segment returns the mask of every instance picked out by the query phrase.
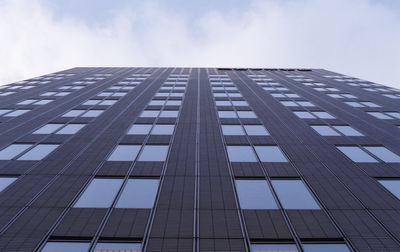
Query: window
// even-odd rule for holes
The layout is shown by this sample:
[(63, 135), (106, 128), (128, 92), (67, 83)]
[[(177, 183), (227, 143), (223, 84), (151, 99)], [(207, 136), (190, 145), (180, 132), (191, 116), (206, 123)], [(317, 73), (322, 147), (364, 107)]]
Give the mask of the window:
[(277, 179), (271, 181), (274, 189), (275, 190), (282, 205), (286, 209), (321, 209), (317, 203), (307, 188), (301, 180), (285, 180)]
[(159, 110), (145, 110), (141, 113), (140, 117), (149, 118), (154, 118), (158, 116), (160, 112)]
[(98, 242), (95, 248), (95, 252), (106, 251), (111, 252), (115, 251), (119, 251), (140, 252), (141, 250), (141, 244), (139, 243), (118, 242), (117, 242)]
[(6, 117), (16, 117), (26, 113), (30, 111), (31, 110), (21, 109), (16, 109), (18, 110), (14, 110), (13, 112), (3, 115)]
[(86, 125), (84, 124), (69, 124), (56, 133), (57, 134), (74, 134), (78, 132), (80, 130)]
[(313, 125), (315, 126), (310, 126), (321, 135), (324, 136), (340, 136), (340, 134), (331, 128), (332, 127), (321, 125)]
[(349, 136), (364, 136), (361, 133), (349, 126), (345, 126), (339, 125), (341, 126), (336, 126), (318, 125), (312, 125), (311, 127), (321, 135), (324, 136), (338, 136), (342, 135)]
[(347, 136), (364, 136), (364, 135), (353, 128), (349, 126), (333, 126), (333, 128), (334, 128), (344, 135)]
[(224, 135), (245, 135), (245, 133), (240, 125), (222, 125), (221, 127)]
[(172, 135), (175, 127), (174, 125), (163, 125), (159, 124), (161, 125), (155, 125), (152, 130), (151, 133), (153, 135)]
[(0, 115), (2, 115), (11, 111), (10, 109), (0, 109)]
[(237, 115), (235, 111), (218, 111), (218, 114), (219, 118), (237, 118)]
[(244, 128), (246, 132), (249, 136), (265, 136), (269, 135), (269, 132), (263, 127), (265, 126), (259, 125), (244, 125)]
[(288, 161), (278, 146), (254, 146), (255, 150), (261, 162), (288, 162)]
[(232, 106), (231, 102), (229, 101), (216, 101), (216, 106)]
[(391, 116), (397, 119), (400, 119), (400, 113), (396, 112), (387, 112), (386, 114)]
[(113, 105), (118, 101), (116, 100), (107, 100), (107, 99), (102, 101), (97, 105), (105, 105), (106, 106)]
[(63, 115), (62, 117), (76, 117), (84, 113), (86, 111), (84, 110), (72, 110), (68, 112)]
[(32, 104), (35, 105), (44, 105), (49, 103), (55, 100), (44, 99), (39, 101), (38, 101)]
[(394, 153), (390, 151), (386, 148), (382, 146), (364, 146), (364, 148), (383, 161), (389, 163), (399, 163), (400, 161), (400, 156), (399, 156)]
[(329, 252), (350, 252), (350, 251), (346, 244), (335, 244), (321, 243), (318, 243), (314, 244), (303, 244), (303, 246), (304, 252), (322, 252), (320, 251)]
[(161, 110), (160, 117), (163, 118), (174, 118), (178, 117), (178, 115), (179, 111), (169, 110), (163, 110), (162, 112)]
[(296, 101), (298, 102), (290, 101), (281, 101), (281, 104), (285, 105), (283, 106), (291, 107), (295, 107), (300, 106), (309, 107), (316, 106), (310, 102), (306, 101)]
[(139, 151), (141, 147), (140, 145), (118, 145), (114, 150), (108, 159), (108, 161), (134, 161), (136, 158)]
[(79, 252), (86, 252), (89, 250), (90, 246), (90, 242), (74, 242), (68, 241), (64, 242), (58, 241), (48, 241), (41, 251), (42, 252), (55, 252), (53, 251), (62, 252), (72, 252), (70, 251)]
[(237, 113), (240, 119), (241, 118), (257, 118), (256, 114), (252, 111), (237, 111)]
[(294, 114), (300, 118), (303, 119), (315, 119), (316, 117), (310, 113), (309, 112), (301, 111), (295, 111)]
[(32, 146), (32, 144), (11, 144), (11, 145), (0, 151), (0, 160), (10, 160), (17, 156)]
[(399, 199), (400, 199), (400, 180), (378, 180), (378, 182), (382, 185)]
[(0, 177), (0, 192), (1, 192), (12, 183), (16, 180), (18, 179), (14, 177)]
[(17, 159), (19, 160), (41, 160), (44, 158), (57, 148), (60, 145), (54, 144), (39, 144), (37, 145), (22, 156)]
[(28, 105), (33, 103), (37, 101), (38, 100), (33, 99), (30, 99), (17, 103), (17, 105)]
[(326, 112), (312, 112), (314, 115), (321, 119), (334, 119), (334, 117), (328, 113)]
[(375, 117), (375, 118), (382, 119), (393, 119), (393, 118), (383, 113), (379, 112), (366, 112), (369, 114)]
[(380, 106), (374, 103), (370, 102), (345, 102), (346, 104), (351, 106), (354, 107), (380, 107)]
[(40, 128), (34, 132), (32, 133), (35, 134), (50, 134), (54, 132), (63, 126), (65, 125), (63, 124), (48, 124)]
[(232, 101), (233, 106), (248, 106), (248, 103), (245, 101)]
[(165, 145), (145, 145), (138, 159), (138, 161), (165, 161), (167, 156), (169, 146)]
[(128, 130), (127, 134), (130, 135), (145, 135), (149, 134), (150, 130), (151, 130), (152, 126), (151, 124), (133, 124), (129, 130)]
[(81, 115), (81, 117), (96, 117), (103, 113), (105, 111), (103, 110), (88, 110), (88, 111)]
[(257, 159), (253, 150), (250, 146), (227, 146), (228, 157), (230, 162), (257, 162)]
[(121, 195), (116, 205), (117, 208), (151, 208), (153, 207), (158, 188), (159, 183), (159, 179), (129, 179), (126, 185), (123, 190)]
[(251, 251), (254, 252), (298, 252), (297, 248), (295, 244), (274, 244), (270, 243), (272, 244), (251, 244)]
[(168, 106), (180, 106), (182, 103), (182, 101), (178, 100), (168, 100), (165, 105)]
[(122, 179), (94, 178), (90, 183), (73, 207), (76, 208), (107, 208), (111, 206), (122, 184), (123, 180), (124, 179)]
[(264, 180), (240, 180), (235, 180), (236, 188), (239, 200), (240, 206), (243, 209), (279, 209), (276, 203), (273, 195), (266, 181)]
[(342, 152), (349, 158), (353, 161), (359, 163), (377, 163), (378, 161), (371, 156), (360, 148), (356, 146), (337, 146), (338, 149)]

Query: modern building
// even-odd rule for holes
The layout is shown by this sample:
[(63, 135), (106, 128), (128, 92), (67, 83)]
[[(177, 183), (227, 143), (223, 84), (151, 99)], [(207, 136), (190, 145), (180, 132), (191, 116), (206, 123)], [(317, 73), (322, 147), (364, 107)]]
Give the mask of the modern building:
[(362, 251), (400, 251), (400, 90), (320, 69), (244, 69), (214, 68), (75, 68), (0, 87), (0, 251), (180, 251), (335, 252)]

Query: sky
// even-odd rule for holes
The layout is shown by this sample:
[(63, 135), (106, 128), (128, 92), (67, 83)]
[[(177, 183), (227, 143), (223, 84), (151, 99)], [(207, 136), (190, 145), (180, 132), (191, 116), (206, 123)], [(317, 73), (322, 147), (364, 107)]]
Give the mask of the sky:
[(169, 0), (112, 0), (0, 0), (0, 85), (78, 66), (156, 66), (218, 67), (313, 68), (322, 68), (391, 86), (400, 88), (400, 1), (396, 0), (244, 0), (203, 0), (199, 1)]

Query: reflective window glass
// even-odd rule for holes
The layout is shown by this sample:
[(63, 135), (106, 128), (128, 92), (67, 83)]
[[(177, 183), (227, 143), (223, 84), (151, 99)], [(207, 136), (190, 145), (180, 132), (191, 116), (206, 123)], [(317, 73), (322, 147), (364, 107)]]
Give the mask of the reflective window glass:
[(314, 126), (310, 126), (321, 135), (324, 136), (340, 136), (340, 134), (338, 133), (330, 127), (329, 126), (321, 125), (312, 125)]
[(87, 112), (81, 115), (81, 117), (96, 117), (103, 113), (105, 111), (103, 110), (88, 110)]
[(278, 146), (256, 146), (254, 147), (259, 158), (261, 162), (288, 162), (287, 158), (285, 156)]
[(129, 179), (126, 185), (123, 190), (121, 195), (116, 205), (117, 208), (151, 208), (153, 207), (158, 188), (159, 180), (157, 179)]
[(151, 132), (152, 135), (172, 135), (175, 127), (174, 125), (165, 125), (159, 124), (154, 126)]
[(117, 242), (98, 242), (95, 248), (95, 252), (118, 252), (116, 251), (125, 252), (123, 251), (130, 252), (140, 252), (141, 250), (141, 244), (139, 243), (118, 242)]
[(376, 156), (383, 161), (389, 163), (399, 163), (400, 161), (400, 156), (399, 156), (394, 153), (390, 151), (386, 148), (382, 146), (364, 146), (365, 150), (366, 149), (374, 155)]
[(0, 151), (0, 160), (10, 160), (17, 156), (32, 146), (32, 144), (11, 144), (11, 145)]
[(336, 117), (334, 117), (328, 113), (326, 112), (312, 112), (314, 115), (321, 119), (333, 119)]
[(237, 113), (240, 119), (241, 118), (257, 118), (256, 114), (252, 111), (237, 111)]
[(76, 117), (84, 113), (86, 111), (84, 110), (72, 110), (68, 112), (63, 115), (62, 117)]
[(14, 177), (0, 177), (0, 192), (2, 191), (12, 183), (16, 180), (18, 179)]
[(293, 113), (300, 118), (305, 119), (315, 119), (316, 117), (311, 114), (311, 113), (303, 111), (297, 111), (293, 112)]
[(245, 133), (240, 125), (221, 125), (222, 131), (224, 135), (245, 135)]
[(338, 149), (342, 152), (349, 158), (353, 161), (355, 162), (362, 163), (374, 163), (378, 162), (378, 161), (361, 149), (359, 147), (355, 146), (337, 146)]
[(282, 205), (286, 209), (320, 209), (318, 204), (307, 188), (301, 180), (287, 180), (275, 179), (271, 180), (274, 190), (275, 190)]
[(167, 110), (163, 110), (162, 112), (161, 110), (160, 117), (163, 118), (174, 118), (178, 117), (178, 115), (179, 111)]
[(254, 252), (298, 252), (297, 248), (295, 244), (252, 244), (251, 247), (251, 251)]
[(81, 105), (96, 105), (102, 100), (89, 100), (85, 102)]
[(151, 130), (152, 126), (151, 124), (133, 124), (129, 130), (128, 130), (127, 134), (130, 135), (145, 135), (149, 134), (150, 130)]
[(41, 251), (42, 252), (56, 252), (54, 251), (61, 252), (72, 252), (70, 251), (79, 252), (86, 252), (88, 251), (90, 246), (90, 242), (70, 242), (50, 241), (46, 243), (46, 244)]
[(47, 124), (37, 130), (32, 133), (34, 134), (50, 134), (54, 132), (63, 126), (65, 125), (63, 124)]
[(304, 252), (322, 252), (320, 251), (327, 252), (350, 252), (350, 251), (346, 244), (324, 244), (320, 243), (322, 244), (303, 244)]
[(141, 113), (140, 117), (150, 118), (154, 118), (158, 116), (160, 112), (159, 110), (145, 110)]
[(30, 111), (31, 110), (19, 109), (17, 110), (16, 110), (12, 112), (5, 115), (3, 116), (8, 117), (16, 117), (26, 113)]
[(237, 113), (236, 115), (235, 111), (218, 111), (218, 114), (219, 118), (237, 118)]
[(108, 161), (134, 161), (141, 147), (140, 145), (118, 145), (114, 150), (111, 155), (108, 159)]
[(138, 159), (138, 161), (165, 161), (167, 156), (169, 146), (167, 145), (146, 145), (143, 149)]
[(379, 119), (386, 119), (384, 120), (389, 119), (394, 119), (380, 112), (366, 112), (369, 114)]
[(250, 146), (227, 146), (228, 157), (230, 162), (257, 162), (257, 159), (253, 150)]
[(69, 124), (63, 128), (56, 133), (57, 134), (74, 134), (78, 132), (80, 130), (86, 125), (84, 124)]
[(239, 200), (240, 206), (243, 209), (278, 209), (278, 207), (271, 191), (266, 181), (264, 180), (235, 180), (236, 188)]
[(347, 136), (363, 136), (363, 134), (362, 134), (353, 128), (349, 126), (333, 126), (333, 127), (344, 135)]
[(269, 133), (265, 128), (264, 126), (260, 125), (244, 125), (244, 128), (246, 132), (249, 136), (265, 136), (269, 135)]
[(216, 106), (231, 106), (232, 105), (230, 101), (216, 101)]
[(84, 192), (80, 197), (73, 207), (78, 208), (106, 208), (110, 207), (116, 196), (122, 184), (123, 179), (96, 178), (91, 181), (89, 185)]
[(377, 181), (381, 184), (388, 190), (393, 194), (399, 199), (400, 199), (400, 180), (379, 180)]
[(57, 148), (60, 145), (54, 144), (39, 144), (37, 145), (22, 156), (17, 159), (19, 160), (41, 160), (44, 158)]

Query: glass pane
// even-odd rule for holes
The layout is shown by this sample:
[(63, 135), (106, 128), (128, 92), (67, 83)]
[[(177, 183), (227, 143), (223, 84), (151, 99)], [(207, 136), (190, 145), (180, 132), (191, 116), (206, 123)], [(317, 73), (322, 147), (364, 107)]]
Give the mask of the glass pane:
[(256, 146), (254, 147), (259, 158), (262, 162), (288, 162), (288, 161), (278, 146)]
[(310, 126), (321, 135), (324, 136), (340, 136), (340, 134), (333, 130), (331, 127), (322, 125), (313, 125), (315, 126)]
[(63, 115), (62, 117), (75, 117), (80, 115), (84, 113), (86, 111), (84, 110), (72, 110), (68, 112)]
[(396, 112), (389, 112), (385, 113), (395, 118), (400, 119), (400, 113)]
[(345, 102), (346, 104), (351, 106), (354, 107), (363, 107), (365, 106), (357, 102)]
[(54, 251), (61, 252), (72, 252), (70, 251), (79, 252), (86, 252), (88, 251), (90, 246), (90, 242), (47, 242), (43, 249), (40, 251), (45, 252), (56, 252)]
[(251, 247), (251, 251), (254, 252), (298, 252), (297, 248), (295, 244), (252, 244)]
[(237, 111), (237, 113), (240, 119), (241, 118), (257, 118), (256, 114), (252, 111)]
[(140, 145), (118, 145), (114, 150), (110, 157), (109, 156), (108, 161), (134, 161), (141, 147)]
[(307, 107), (309, 107), (316, 106), (310, 102), (306, 101), (298, 101), (297, 103), (302, 106)]
[(147, 135), (150, 131), (152, 127), (152, 125), (150, 124), (133, 124), (129, 130), (128, 130), (127, 134), (130, 135)]
[(103, 242), (99, 242), (96, 246), (94, 251), (97, 252), (101, 251), (104, 252), (109, 252), (118, 251), (125, 252), (123, 251), (130, 252), (140, 252), (141, 248), (141, 244), (139, 243), (131, 243)]
[(96, 178), (91, 181), (89, 185), (74, 206), (76, 208), (105, 208), (110, 207), (116, 196), (122, 184), (123, 179), (105, 179)]
[(314, 115), (321, 119), (333, 119), (336, 117), (334, 117), (328, 113), (326, 112), (313, 112)]
[(98, 104), (101, 100), (89, 100), (87, 101), (82, 104), (83, 105), (94, 105)]
[(2, 191), (13, 182), (18, 178), (10, 177), (0, 177), (0, 192)]
[(67, 126), (63, 128), (55, 134), (74, 134), (76, 133), (86, 125), (84, 124), (68, 124)]
[(11, 144), (11, 145), (0, 151), (0, 160), (10, 160), (23, 152), (32, 146), (32, 144)]
[(244, 125), (245, 130), (248, 135), (251, 136), (265, 136), (269, 135), (269, 132), (263, 127), (265, 126), (259, 125)]
[(177, 100), (171, 100), (167, 101), (165, 105), (170, 106), (180, 106), (182, 102), (183, 101)]
[(216, 101), (216, 106), (230, 106), (233, 105), (229, 102), (231, 101)]
[(299, 105), (292, 101), (281, 101), (281, 105), (282, 104), (285, 106), (289, 106), (287, 107), (293, 106), (297, 106)]
[(282, 205), (286, 209), (321, 209), (317, 203), (309, 191), (301, 180), (272, 180), (271, 182), (275, 190)]
[(19, 116), (26, 113), (30, 111), (31, 110), (26, 110), (20, 109), (22, 110), (16, 110), (12, 112), (5, 115), (3, 116), (8, 117), (14, 117)]
[(58, 129), (62, 127), (63, 126), (65, 125), (63, 124), (48, 124), (40, 128), (34, 132), (32, 133), (35, 134), (50, 134), (54, 132)]
[(355, 162), (364, 163), (377, 163), (378, 161), (364, 151), (358, 147), (354, 146), (338, 146), (337, 148), (341, 151), (349, 158), (353, 161)]
[(101, 110), (88, 110), (87, 112), (81, 115), (81, 117), (96, 117), (103, 113), (105, 111)]
[(398, 198), (400, 199), (400, 180), (379, 180), (377, 181), (381, 184), (388, 190)]
[(240, 125), (221, 125), (222, 131), (224, 136), (225, 135), (245, 135), (245, 133)]
[(320, 251), (327, 252), (350, 252), (349, 248), (344, 244), (303, 244), (304, 252), (322, 252)]
[(169, 146), (167, 145), (146, 145), (140, 155), (138, 159), (138, 161), (165, 161), (167, 156)]
[(219, 118), (237, 118), (237, 116), (235, 112), (236, 111), (218, 111), (218, 114)]
[(228, 157), (230, 162), (257, 162), (257, 159), (253, 150), (250, 146), (227, 146)]
[(161, 110), (160, 117), (163, 118), (175, 118), (179, 115), (178, 114), (179, 111), (163, 110), (162, 112)]
[(379, 119), (394, 119), (382, 113), (378, 112), (366, 112), (369, 114)]
[(279, 209), (276, 203), (272, 193), (266, 181), (264, 180), (235, 180), (240, 206), (243, 209)]
[(116, 100), (104, 100), (100, 102), (99, 105), (112, 105), (116, 103), (118, 101)]
[(232, 101), (232, 104), (235, 106), (248, 106), (248, 103), (245, 101)]
[(157, 192), (159, 181), (158, 179), (129, 179), (116, 205), (117, 208), (153, 208), (154, 202)]
[(17, 105), (27, 105), (31, 104), (36, 101), (38, 100), (30, 99), (28, 100), (27, 100), (17, 103)]
[(140, 117), (151, 118), (157, 117), (159, 115), (160, 111), (156, 110), (145, 110), (141, 113)]
[(49, 100), (43, 99), (45, 100), (41, 100), (33, 104), (34, 105), (44, 105), (49, 103), (53, 101), (54, 100)]
[(307, 112), (300, 111), (297, 111), (293, 112), (293, 113), (300, 118), (305, 119), (315, 119), (315, 115), (314, 117), (311, 113)]
[(361, 102), (363, 105), (371, 107), (380, 107), (380, 106), (372, 102)]
[(33, 148), (26, 153), (17, 160), (41, 160), (44, 158), (57, 148), (60, 145), (54, 144), (39, 144)]
[(383, 161), (389, 163), (399, 163), (400, 161), (400, 156), (399, 156), (394, 153), (390, 151), (386, 148), (382, 146), (364, 146), (365, 150), (366, 149), (373, 154)]
[(151, 132), (152, 135), (172, 135), (174, 130), (174, 125), (155, 125)]
[(346, 136), (363, 136), (363, 134), (362, 134), (356, 130), (349, 126), (333, 126), (335, 129), (339, 131)]
[(0, 109), (0, 115), (2, 115), (11, 111), (10, 109)]

